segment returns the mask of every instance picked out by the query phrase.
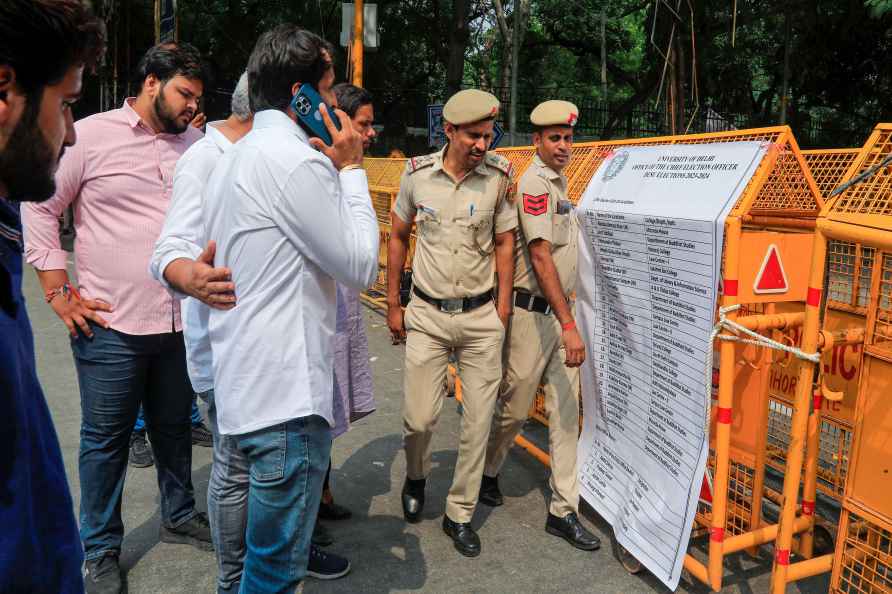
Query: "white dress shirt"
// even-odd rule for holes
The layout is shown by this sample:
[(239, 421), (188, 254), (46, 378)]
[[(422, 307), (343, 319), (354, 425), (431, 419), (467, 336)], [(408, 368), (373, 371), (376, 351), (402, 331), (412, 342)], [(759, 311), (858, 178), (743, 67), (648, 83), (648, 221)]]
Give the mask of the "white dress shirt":
[(211, 346), (208, 334), (209, 307), (199, 301), (175, 291), (164, 278), (163, 272), (170, 263), (179, 258), (196, 259), (205, 248), (201, 243), (204, 234), (202, 216), (202, 196), (209, 177), (223, 153), (232, 147), (232, 143), (210, 122), (206, 128), (206, 135), (190, 147), (178, 161), (175, 169), (171, 204), (166, 216), (161, 234), (156, 242), (149, 264), (149, 271), (154, 278), (173, 291), (176, 296), (184, 298), (181, 304), (188, 373), (194, 392), (206, 392), (214, 387)]
[(304, 131), (280, 110), (265, 110), (255, 114), (253, 130), (222, 156), (206, 187), (202, 207), (207, 239), (217, 241), (216, 265), (230, 267), (236, 289), (237, 305), (229, 311), (210, 310), (209, 331), (212, 348), (217, 419), (221, 434), (244, 434), (304, 416), (319, 415), (333, 426), (333, 339), (336, 321), (336, 281), (356, 289), (371, 286), (377, 275), (379, 238), (377, 220), (370, 199), (366, 175), (362, 168), (339, 173), (328, 158), (311, 147)]

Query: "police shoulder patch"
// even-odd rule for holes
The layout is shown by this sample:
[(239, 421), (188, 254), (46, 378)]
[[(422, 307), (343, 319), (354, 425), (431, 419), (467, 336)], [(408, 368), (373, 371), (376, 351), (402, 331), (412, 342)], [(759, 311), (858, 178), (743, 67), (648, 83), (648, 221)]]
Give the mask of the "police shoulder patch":
[(486, 164), (500, 171), (505, 175), (510, 177), (512, 173), (512, 165), (510, 161), (503, 156), (493, 152), (487, 152), (485, 158)]
[(410, 174), (414, 173), (419, 170), (429, 166), (433, 165), (435, 159), (436, 153), (432, 154), (408, 158), (406, 165), (406, 172)]
[(536, 195), (525, 193), (523, 193), (523, 207), (524, 213), (534, 216), (539, 216), (546, 213), (548, 209), (549, 193), (544, 193)]

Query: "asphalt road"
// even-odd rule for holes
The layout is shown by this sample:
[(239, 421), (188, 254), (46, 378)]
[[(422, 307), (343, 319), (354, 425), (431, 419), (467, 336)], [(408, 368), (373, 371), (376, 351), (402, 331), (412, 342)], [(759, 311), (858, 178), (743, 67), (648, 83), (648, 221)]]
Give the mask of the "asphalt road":
[[(354, 568), (346, 578), (331, 582), (307, 581), (305, 593), (484, 592), (488, 593), (547, 592), (647, 593), (668, 591), (650, 574), (629, 575), (611, 553), (609, 526), (588, 509), (583, 519), (605, 544), (597, 553), (579, 551), (544, 532), (548, 492), (548, 469), (515, 446), (500, 478), (507, 503), (495, 510), (480, 505), (473, 520), (482, 540), (483, 552), (477, 559), (467, 559), (458, 554), (440, 528), (445, 499), (455, 463), (459, 424), (458, 406), (451, 398), (444, 408), (433, 443), (433, 464), (423, 522), (411, 526), (403, 522), (399, 497), (405, 469), (401, 446), (401, 424), (403, 347), (391, 346), (383, 317), (369, 309), (366, 316), (378, 408), (377, 412), (358, 423), (334, 443), (332, 483), (337, 501), (353, 510), (353, 520), (327, 524), (337, 541), (329, 549), (350, 559)], [(129, 469), (122, 508), (126, 533), (121, 561), (132, 594), (182, 593), (194, 594), (214, 591), (216, 568), (213, 555), (184, 545), (159, 543), (159, 498), (155, 469)], [(58, 431), (76, 509), (80, 500), (77, 459), (80, 413), (77, 383), (66, 331), (43, 300), (34, 274), (27, 272), (25, 285), (35, 337), (39, 373)], [(740, 553), (725, 561), (725, 592), (746, 594), (768, 592), (771, 566), (770, 548), (763, 548), (757, 560)], [(211, 459), (209, 448), (193, 448), (193, 480), (200, 509), (204, 509)], [(826, 593), (829, 581), (825, 575), (789, 587), (788, 592)], [(710, 590), (686, 576), (678, 590), (682, 592), (704, 593)], [(546, 443), (542, 428), (530, 423), (528, 432), (540, 443)]]

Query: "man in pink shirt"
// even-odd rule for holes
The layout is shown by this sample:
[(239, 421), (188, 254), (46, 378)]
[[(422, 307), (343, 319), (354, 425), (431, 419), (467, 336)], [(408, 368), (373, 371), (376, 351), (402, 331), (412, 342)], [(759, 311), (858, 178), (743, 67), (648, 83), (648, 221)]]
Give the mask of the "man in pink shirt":
[[(79, 142), (67, 150), (56, 176), (56, 193), (50, 200), (22, 207), (26, 260), (35, 267), (49, 304), (68, 328), (80, 386), (82, 417), (79, 465), (81, 491), (80, 530), (85, 552), (87, 592), (120, 592), (122, 587), (118, 558), (123, 538), (121, 504), (130, 437), (139, 406), (143, 405), (156, 461), (162, 513), (161, 542), (189, 543), (212, 551), (207, 516), (195, 510), (191, 474), (190, 408), (192, 391), (187, 371), (178, 300), (146, 272), (154, 244), (160, 233), (170, 201), (175, 163), (202, 134), (190, 125), (203, 92), (204, 71), (199, 51), (187, 44), (162, 44), (149, 49), (138, 66), (143, 83), (138, 97), (127, 99), (121, 108), (91, 116), (75, 123)], [(58, 216), (72, 204), (77, 238), (75, 244), (78, 287), (70, 281), (66, 271), (66, 255), (59, 243)]]

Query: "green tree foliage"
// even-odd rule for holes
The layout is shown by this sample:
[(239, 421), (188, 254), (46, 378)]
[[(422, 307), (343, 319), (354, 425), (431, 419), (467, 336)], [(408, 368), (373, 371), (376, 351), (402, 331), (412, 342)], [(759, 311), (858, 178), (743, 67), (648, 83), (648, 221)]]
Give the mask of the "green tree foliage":
[[(782, 104), (785, 46), (789, 45), (787, 120), (805, 145), (859, 145), (876, 121), (892, 119), (892, 108), (886, 99), (892, 91), (892, 70), (887, 66), (892, 42), (892, 0), (792, 0), (780, 4), (773, 0), (580, 0), (576, 3), (560, 0), (378, 0), (379, 49), (365, 53), (364, 85), (376, 95), (376, 114), (385, 131), (375, 151), (385, 152), (394, 146), (414, 153), (425, 149), (426, 105), (444, 100), (458, 84), (490, 89), (506, 101), (512, 27), (520, 26), (518, 122), (526, 121), (526, 110), (541, 99), (558, 96), (577, 100), (583, 108), (581, 124), (592, 136), (643, 135), (683, 129), (709, 110), (739, 127), (778, 123)], [(295, 22), (319, 33), (337, 46), (337, 76), (344, 80), (349, 56), (340, 45), (341, 3), (331, 0), (179, 0), (180, 38), (197, 46), (207, 55), (216, 79), (206, 97), (210, 117), (226, 116), (229, 92), (243, 69), (258, 34), (281, 22)], [(108, 22), (111, 43), (102, 78), (106, 108), (136, 88), (126, 85), (143, 50), (153, 42), (153, 0), (100, 0)], [(98, 83), (89, 86), (85, 108), (95, 111), (100, 105)], [(607, 85), (601, 86), (601, 45), (606, 49)], [(603, 41), (601, 34), (602, 9), (607, 18)]]

